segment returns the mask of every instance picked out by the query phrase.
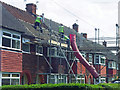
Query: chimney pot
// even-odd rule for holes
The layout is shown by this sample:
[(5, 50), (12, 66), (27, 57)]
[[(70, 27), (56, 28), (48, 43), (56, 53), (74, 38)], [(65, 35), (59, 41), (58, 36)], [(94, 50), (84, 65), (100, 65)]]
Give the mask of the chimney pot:
[(83, 37), (87, 39), (87, 33), (83, 33)]
[(77, 32), (78, 32), (78, 29), (79, 25), (75, 23), (72, 25), (74, 30)]
[(104, 40), (103, 44), (106, 48), (107, 46), (107, 42), (105, 41)]
[(36, 5), (32, 3), (28, 3), (30, 4), (26, 4), (26, 11), (32, 14), (36, 14)]

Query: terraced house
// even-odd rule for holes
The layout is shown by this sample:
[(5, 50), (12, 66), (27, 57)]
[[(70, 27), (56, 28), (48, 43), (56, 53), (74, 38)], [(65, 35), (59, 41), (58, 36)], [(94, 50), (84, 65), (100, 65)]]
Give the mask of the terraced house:
[[(93, 77), (85, 67), (81, 63), (79, 59), (75, 57), (74, 53), (70, 45), (66, 43), (66, 40), (60, 38), (58, 31), (58, 27), (61, 24), (45, 18), (45, 22), (42, 26), (43, 32), (42, 34), (37, 28), (37, 30), (33, 28), (35, 19), (36, 11), (36, 5), (32, 3), (26, 5), (26, 11), (24, 11), (13, 6), (7, 4), (3, 2), (0, 2), (0, 56), (0, 86), (3, 85), (29, 84), (34, 83), (72, 83), (70, 82), (79, 83), (88, 83), (92, 84), (97, 82), (95, 80)], [(90, 65), (94, 66), (97, 72), (99, 73), (100, 77), (98, 80), (102, 82), (104, 81), (108, 82), (112, 80), (117, 76), (116, 61), (116, 56), (104, 46), (98, 44), (91, 41), (87, 40), (87, 34), (85, 33), (78, 34), (78, 26), (75, 22), (75, 24), (73, 24), (73, 29), (72, 29), (68, 27), (64, 26), (64, 31), (65, 35), (69, 36), (71, 34), (75, 34), (77, 38), (76, 40), (77, 46), (82, 55), (87, 61)]]

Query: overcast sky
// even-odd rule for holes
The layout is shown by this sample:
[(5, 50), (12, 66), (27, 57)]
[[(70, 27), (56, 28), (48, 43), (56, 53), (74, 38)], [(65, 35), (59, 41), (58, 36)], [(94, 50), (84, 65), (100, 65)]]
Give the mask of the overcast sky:
[[(0, 0), (2, 1), (12, 5), (21, 9), (25, 10), (25, 4), (30, 3), (36, 3), (36, 1), (40, 2), (38, 3), (37, 4), (37, 14), (41, 14), (44, 13), (46, 18), (51, 19), (59, 23), (63, 23), (65, 26), (72, 27), (72, 24), (76, 22), (77, 23), (79, 24), (79, 32), (82, 33), (86, 33), (88, 34), (88, 38), (95, 37), (95, 32), (94, 28), (99, 28), (100, 30), (100, 37), (115, 37), (116, 33), (116, 29), (115, 24), (118, 23), (118, 2), (119, 0)], [(75, 21), (78, 20), (77, 22)]]

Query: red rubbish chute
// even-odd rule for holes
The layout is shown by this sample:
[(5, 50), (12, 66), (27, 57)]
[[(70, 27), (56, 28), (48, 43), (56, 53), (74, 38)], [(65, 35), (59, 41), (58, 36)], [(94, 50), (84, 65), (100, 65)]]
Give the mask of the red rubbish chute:
[(99, 75), (96, 71), (96, 70), (93, 66), (88, 63), (88, 62), (82, 55), (79, 51), (77, 47), (76, 40), (76, 35), (72, 34), (70, 34), (70, 38), (71, 46), (74, 52), (74, 54), (76, 57), (77, 58), (80, 60), (81, 64), (83, 64), (86, 69), (92, 74), (94, 78), (98, 78), (99, 76)]

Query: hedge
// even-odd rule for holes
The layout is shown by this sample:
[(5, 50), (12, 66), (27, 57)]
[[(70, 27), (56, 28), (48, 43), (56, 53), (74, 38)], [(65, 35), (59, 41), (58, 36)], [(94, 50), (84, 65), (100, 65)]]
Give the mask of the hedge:
[(94, 85), (92, 84), (84, 84), (76, 83), (72, 83), (66, 84), (62, 83), (60, 84), (36, 84), (26, 85), (28, 84), (24, 85), (5, 85), (1, 87), (1, 90), (39, 90), (37, 89), (44, 90), (50, 90), (48, 89), (57, 90), (61, 90), (63, 88), (68, 90), (72, 89), (73, 90), (73, 88), (81, 90), (117, 90), (115, 89), (119, 90), (118, 89), (120, 90), (120, 84), (105, 84), (107, 83)]

